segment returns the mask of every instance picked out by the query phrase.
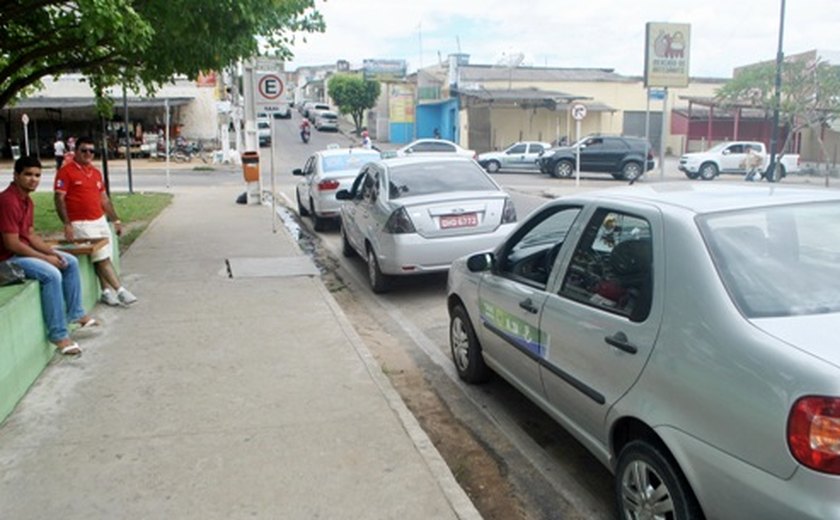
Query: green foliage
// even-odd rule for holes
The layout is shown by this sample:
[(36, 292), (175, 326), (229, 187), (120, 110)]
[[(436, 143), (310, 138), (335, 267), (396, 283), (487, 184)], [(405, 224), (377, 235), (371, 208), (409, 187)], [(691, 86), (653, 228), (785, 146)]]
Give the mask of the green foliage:
[(323, 18), (314, 8), (314, 0), (0, 0), (0, 94), (0, 108), (37, 87), (41, 78), (79, 71), (86, 77), (101, 103), (100, 108), (107, 112), (110, 108), (105, 92), (108, 87), (124, 83), (135, 89), (143, 87), (150, 92), (179, 73), (194, 80), (201, 71), (221, 70), (240, 59), (247, 59), (258, 54), (261, 41), (276, 57), (287, 58), (291, 56), (289, 47), (294, 41), (296, 32), (324, 31)]
[(331, 77), (328, 81), (328, 93), (343, 114), (348, 114), (352, 116), (357, 134), (361, 130), (364, 111), (374, 107), (380, 94), (380, 84), (374, 81), (366, 80), (358, 75), (340, 74)]

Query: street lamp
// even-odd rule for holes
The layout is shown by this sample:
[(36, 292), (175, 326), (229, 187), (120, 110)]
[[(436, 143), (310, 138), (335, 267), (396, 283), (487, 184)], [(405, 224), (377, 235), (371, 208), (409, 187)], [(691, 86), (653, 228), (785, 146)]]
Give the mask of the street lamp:
[(785, 0), (781, 0), (781, 8), (779, 32), (778, 47), (776, 61), (775, 90), (775, 97), (772, 134), (770, 145), (770, 157), (768, 169), (765, 175), (770, 182), (776, 182), (776, 152), (778, 136), (779, 116), (781, 97), (781, 73), (783, 62), (783, 43), (785, 8)]

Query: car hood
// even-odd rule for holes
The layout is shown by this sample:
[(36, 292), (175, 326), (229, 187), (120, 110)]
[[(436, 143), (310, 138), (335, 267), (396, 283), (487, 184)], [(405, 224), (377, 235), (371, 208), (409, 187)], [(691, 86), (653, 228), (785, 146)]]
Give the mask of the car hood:
[(751, 320), (755, 325), (765, 332), (799, 349), (836, 366), (840, 369), (840, 350), (833, 335), (825, 333), (827, 331), (840, 329), (840, 313), (827, 313), (815, 315), (768, 318), (762, 318)]
[(691, 152), (689, 153), (685, 153), (681, 155), (681, 158), (691, 159), (692, 158), (699, 158), (705, 156), (709, 155), (708, 154), (707, 152)]

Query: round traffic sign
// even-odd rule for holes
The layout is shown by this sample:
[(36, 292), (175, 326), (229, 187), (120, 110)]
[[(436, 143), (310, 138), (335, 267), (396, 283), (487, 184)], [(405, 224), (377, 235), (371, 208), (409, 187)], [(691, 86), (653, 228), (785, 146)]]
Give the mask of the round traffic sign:
[(29, 116), (25, 113), (21, 116), (21, 120), (24, 125), (28, 125), (28, 124), (30, 120)]
[(273, 100), (279, 98), (282, 94), (284, 90), (284, 85), (282, 79), (278, 76), (274, 74), (265, 74), (259, 79), (258, 88), (259, 95), (266, 100)]
[(584, 119), (587, 114), (587, 107), (584, 105), (579, 103), (572, 106), (571, 110), (573, 118), (578, 121)]

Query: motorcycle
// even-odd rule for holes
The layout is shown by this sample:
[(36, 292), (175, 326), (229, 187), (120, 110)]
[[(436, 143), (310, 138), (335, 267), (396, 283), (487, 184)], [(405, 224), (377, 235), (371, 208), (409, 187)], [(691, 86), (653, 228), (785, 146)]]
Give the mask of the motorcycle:
[(301, 130), (300, 134), (301, 138), (304, 143), (308, 143), (310, 138), (310, 130), (309, 126), (304, 126)]

